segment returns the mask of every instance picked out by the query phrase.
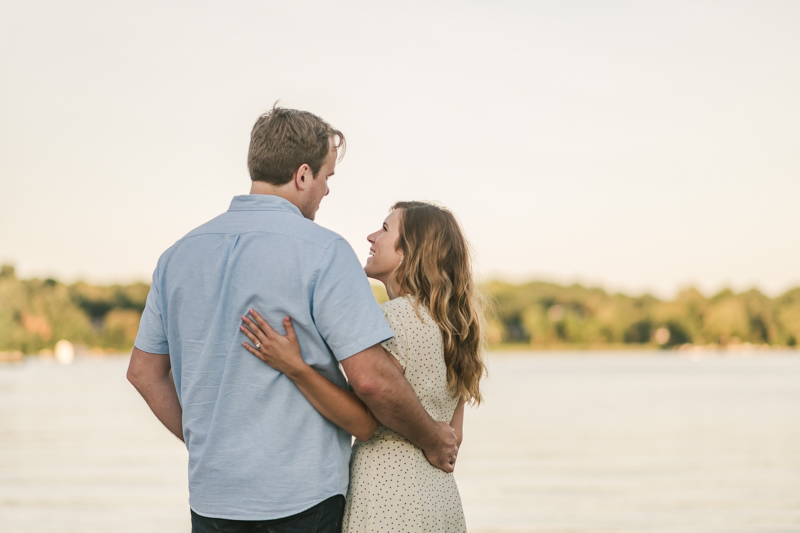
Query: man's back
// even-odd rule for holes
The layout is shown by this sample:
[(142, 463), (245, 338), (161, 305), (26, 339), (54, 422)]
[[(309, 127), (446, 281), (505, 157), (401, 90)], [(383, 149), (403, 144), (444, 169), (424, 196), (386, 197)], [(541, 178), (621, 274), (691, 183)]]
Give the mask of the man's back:
[(263, 520), (293, 515), (331, 496), (347, 492), (350, 437), (322, 417), (287, 378), (248, 354), (240, 345), (244, 338), (238, 331), (239, 317), (254, 307), (275, 327), (291, 315), (306, 361), (332, 381), (345, 386), (338, 362), (392, 336), (352, 250), (340, 237), (304, 218), (293, 204), (277, 196), (253, 195), (234, 197), (230, 210), (190, 233), (162, 255), (156, 271), (135, 347), (149, 353), (169, 353), (177, 391), (183, 411), (183, 433), (189, 452), (190, 505), (200, 515), (243, 520)]

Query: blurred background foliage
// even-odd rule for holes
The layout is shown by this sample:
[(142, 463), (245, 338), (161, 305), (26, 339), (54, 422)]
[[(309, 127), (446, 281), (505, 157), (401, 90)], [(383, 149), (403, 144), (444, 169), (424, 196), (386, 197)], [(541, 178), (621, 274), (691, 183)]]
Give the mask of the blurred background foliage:
[(52, 349), (57, 341), (65, 339), (80, 347), (102, 349), (110, 351), (129, 351), (133, 344), (149, 289), (149, 284), (139, 283), (128, 285), (96, 286), (81, 282), (67, 285), (52, 279), (19, 280), (15, 275), (13, 267), (5, 265), (0, 268), (0, 351), (19, 351), (30, 354)]
[(495, 281), (483, 286), (490, 303), (487, 314), (490, 344), (522, 343), (537, 347), (551, 347), (562, 345), (596, 347), (632, 344), (650, 344), (667, 348), (685, 344), (726, 346), (742, 343), (780, 345), (794, 347), (800, 338), (800, 288), (793, 289), (776, 298), (771, 298), (754, 289), (738, 294), (726, 289), (708, 298), (693, 288), (682, 289), (674, 300), (661, 300), (649, 295), (634, 297), (579, 285), (563, 286), (549, 283), (535, 282), (516, 285)]
[[(635, 297), (579, 285), (563, 286), (550, 283), (534, 282), (517, 285), (495, 281), (483, 285), (490, 345), (522, 345), (537, 348), (579, 347), (593, 348), (649, 345), (655, 347), (670, 348), (684, 344), (725, 346), (746, 343), (795, 347), (800, 339), (800, 287), (775, 298), (770, 298), (755, 289), (737, 294), (727, 289), (708, 298), (693, 288), (684, 289), (672, 300), (661, 300), (649, 295)], [(0, 351), (19, 351), (29, 354), (52, 350), (58, 340), (67, 339), (80, 348), (110, 351), (130, 351), (149, 289), (149, 284), (97, 286), (81, 282), (67, 285), (52, 279), (18, 280), (11, 265), (0, 267)], [(372, 285), (377, 301), (386, 301), (387, 294), (381, 285)]]

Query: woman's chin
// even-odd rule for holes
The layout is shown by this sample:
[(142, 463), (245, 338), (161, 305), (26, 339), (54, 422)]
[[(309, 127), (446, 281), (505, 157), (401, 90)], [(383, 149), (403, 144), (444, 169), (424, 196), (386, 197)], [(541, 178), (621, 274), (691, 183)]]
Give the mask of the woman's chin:
[(369, 268), (369, 265), (367, 265), (363, 268), (365, 273), (368, 278), (383, 283), (382, 279)]

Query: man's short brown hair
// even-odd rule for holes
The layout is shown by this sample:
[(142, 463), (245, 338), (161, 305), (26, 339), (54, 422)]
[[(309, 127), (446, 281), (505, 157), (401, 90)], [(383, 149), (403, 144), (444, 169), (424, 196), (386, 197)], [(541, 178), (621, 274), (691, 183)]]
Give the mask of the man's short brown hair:
[(314, 114), (304, 111), (282, 108), (276, 105), (270, 111), (260, 116), (252, 129), (248, 158), (248, 167), (252, 181), (262, 181), (280, 186), (290, 182), (294, 174), (301, 165), (308, 164), (315, 177), (319, 171), (330, 149), (329, 139), (333, 138), (334, 146), (340, 150), (339, 158), (344, 155), (345, 139), (342, 133)]

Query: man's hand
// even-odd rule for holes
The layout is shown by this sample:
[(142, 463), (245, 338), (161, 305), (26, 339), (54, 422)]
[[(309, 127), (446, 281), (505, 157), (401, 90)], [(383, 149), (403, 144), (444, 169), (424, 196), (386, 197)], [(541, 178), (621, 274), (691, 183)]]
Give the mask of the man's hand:
[(453, 472), (458, 452), (457, 437), (455, 431), (450, 425), (445, 422), (437, 422), (439, 434), (439, 441), (436, 446), (428, 449), (423, 449), (426, 459), (434, 466), (448, 472)]

